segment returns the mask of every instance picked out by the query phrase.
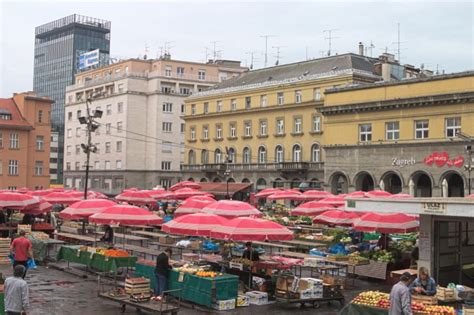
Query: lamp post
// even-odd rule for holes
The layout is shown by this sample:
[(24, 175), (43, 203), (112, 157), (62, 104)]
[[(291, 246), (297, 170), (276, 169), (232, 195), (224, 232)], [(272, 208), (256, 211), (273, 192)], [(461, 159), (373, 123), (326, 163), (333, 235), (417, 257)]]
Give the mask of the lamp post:
[(232, 157), (230, 157), (228, 147), (225, 147), (226, 151), (226, 169), (224, 173), (224, 174), (226, 181), (226, 199), (229, 200), (231, 199), (229, 193), (229, 178), (231, 174), (231, 172), (229, 168), (229, 163), (233, 162), (231, 161)]
[(473, 137), (460, 131), (458, 131), (455, 135), (465, 141), (469, 142), (469, 144), (465, 145), (465, 151), (467, 155), (468, 159), (467, 163), (464, 167), (468, 174), (468, 195), (472, 194), (472, 184), (471, 173), (473, 169), (472, 160), (472, 156), (473, 152), (472, 147)]
[(95, 110), (92, 116), (90, 113), (90, 109), (89, 107), (92, 103), (92, 97), (88, 97), (86, 101), (86, 115), (78, 118), (81, 125), (86, 125), (87, 131), (87, 144), (81, 144), (81, 149), (82, 147), (84, 153), (86, 153), (86, 168), (84, 190), (84, 199), (87, 200), (88, 184), (89, 170), (90, 164), (89, 166), (90, 160), (90, 152), (94, 153), (97, 151), (97, 147), (92, 144), (91, 134), (99, 127), (98, 123), (94, 121), (94, 118), (101, 118), (103, 113), (101, 110)]

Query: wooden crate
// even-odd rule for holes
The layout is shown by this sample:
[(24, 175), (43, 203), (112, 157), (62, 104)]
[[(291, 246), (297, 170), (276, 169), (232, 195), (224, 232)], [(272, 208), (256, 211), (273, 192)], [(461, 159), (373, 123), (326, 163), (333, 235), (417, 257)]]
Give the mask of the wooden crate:
[(349, 260), (349, 256), (338, 256), (330, 255), (326, 257), (326, 260), (333, 261), (347, 261)]
[(20, 231), (21, 230), (26, 231), (24, 232), (28, 234), (31, 233), (31, 225), (22, 225), (18, 224), (17, 228), (18, 234)]
[(438, 300), (436, 296), (432, 296), (420, 295), (413, 294), (415, 295), (412, 295), (412, 302), (416, 302), (425, 304), (426, 305), (436, 305), (438, 304)]
[(470, 307), (470, 306), (463, 305), (463, 315), (474, 315), (474, 307)]
[(448, 301), (454, 301), (456, 300), (455, 293), (454, 289), (450, 289), (438, 286), (437, 288), (437, 292), (436, 296), (438, 300), (447, 302)]
[(150, 291), (150, 280), (146, 278), (127, 278), (125, 282), (125, 291), (126, 293), (131, 295), (145, 293), (149, 293)]

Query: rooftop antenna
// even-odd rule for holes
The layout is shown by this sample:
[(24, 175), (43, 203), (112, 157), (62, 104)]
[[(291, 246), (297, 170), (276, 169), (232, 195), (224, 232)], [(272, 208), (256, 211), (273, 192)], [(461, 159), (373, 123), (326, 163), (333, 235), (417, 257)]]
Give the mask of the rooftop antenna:
[(325, 56), (327, 52), (326, 50), (320, 50), (319, 52), (321, 56), (321, 57), (325, 57)]
[(280, 52), (280, 48), (287, 47), (285, 46), (272, 46), (272, 48), (276, 49), (276, 56), (275, 54), (276, 60), (275, 65), (278, 66), (279, 64), (279, 62), (281, 58)]
[(209, 59), (208, 60), (209, 56), (209, 48), (207, 47), (205, 47), (205, 63), (207, 63)]
[(216, 44), (220, 41), (212, 41), (209, 43), (213, 44), (213, 60), (215, 61), (217, 59), (217, 55), (219, 51), (216, 50)]
[(171, 48), (175, 47), (170, 45), (175, 42), (173, 41), (168, 41), (166, 42), (165, 43), (165, 47), (164, 45), (165, 53), (165, 54), (169, 54), (170, 56), (170, 52)]
[(255, 53), (258, 53), (255, 51), (249, 51), (251, 52), (246, 52), (246, 54), (249, 54), (251, 59), (250, 67), (249, 67), (252, 71), (254, 64), (254, 59), (255, 61), (254, 57)]
[(149, 49), (149, 47), (147, 43), (145, 43), (145, 53), (143, 59), (146, 60), (147, 58), (148, 53)]
[(275, 37), (275, 35), (270, 35), (266, 34), (268, 35), (262, 35), (259, 37), (264, 38), (265, 38), (265, 52), (264, 57), (265, 55), (264, 62), (264, 67), (267, 67), (268, 59), (268, 38), (273, 37)]
[(339, 30), (337, 29), (330, 29), (326, 30), (323, 30), (323, 33), (327, 33), (328, 34), (327, 37), (324, 38), (328, 40), (328, 47), (327, 56), (331, 56), (331, 54), (332, 40), (337, 38), (338, 37), (334, 37), (333, 38), (332, 33)]
[(406, 43), (401, 41), (400, 28), (400, 23), (397, 23), (397, 42), (391, 43), (397, 45), (397, 55), (398, 61), (401, 65), (401, 44)]

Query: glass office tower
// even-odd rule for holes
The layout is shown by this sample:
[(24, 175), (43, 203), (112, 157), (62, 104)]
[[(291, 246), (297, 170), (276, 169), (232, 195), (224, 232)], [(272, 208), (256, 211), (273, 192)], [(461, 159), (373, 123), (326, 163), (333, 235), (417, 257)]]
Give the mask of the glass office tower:
[(46, 96), (56, 101), (52, 106), (51, 119), (52, 131), (58, 133), (58, 157), (51, 155), (51, 184), (62, 184), (64, 140), (64, 108), (66, 87), (74, 83), (74, 77), (79, 67), (79, 56), (86, 52), (99, 49), (100, 57), (99, 67), (108, 62), (110, 50), (110, 40), (111, 22), (99, 19), (74, 14), (52, 22), (39, 26), (35, 28), (34, 75), (33, 89), (40, 96)]

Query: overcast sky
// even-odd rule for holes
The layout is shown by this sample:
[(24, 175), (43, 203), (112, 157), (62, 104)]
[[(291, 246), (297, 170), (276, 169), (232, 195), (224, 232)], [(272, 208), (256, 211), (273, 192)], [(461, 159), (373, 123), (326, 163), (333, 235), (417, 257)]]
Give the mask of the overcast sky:
[(212, 57), (213, 41), (218, 41), (216, 46), (221, 58), (242, 60), (243, 64), (250, 65), (250, 51), (255, 51), (254, 68), (263, 67), (265, 42), (261, 35), (276, 35), (268, 39), (268, 53), (269, 65), (276, 63), (276, 46), (280, 46), (281, 64), (318, 57), (329, 48), (323, 30), (334, 29), (332, 43), (333, 53), (357, 52), (358, 41), (376, 46), (372, 50), (373, 56), (380, 55), (385, 49), (396, 54), (397, 22), (401, 24), (401, 62), (419, 66), (423, 64), (428, 68), (455, 72), (474, 69), (474, 40), (473, 1), (382, 1), (276, 1), (208, 1), (153, 1), (143, 2), (133, 1), (29, 2), (0, 0), (0, 97), (10, 97), (13, 92), (32, 90), (33, 77), (34, 27), (76, 13), (112, 21), (111, 56), (123, 58), (143, 56), (147, 45), (149, 58), (156, 57), (166, 42), (170, 41), (172, 58), (194, 61), (204, 61), (206, 54), (205, 47), (209, 48), (208, 57)]

